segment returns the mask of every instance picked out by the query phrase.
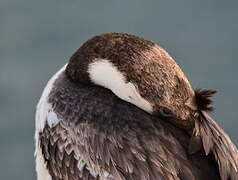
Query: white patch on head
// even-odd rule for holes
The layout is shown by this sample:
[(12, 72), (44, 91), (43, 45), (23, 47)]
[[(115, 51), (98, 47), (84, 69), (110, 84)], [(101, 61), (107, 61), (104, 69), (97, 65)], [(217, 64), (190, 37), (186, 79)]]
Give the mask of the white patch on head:
[(49, 104), (48, 99), (48, 97), (53, 87), (54, 82), (65, 69), (67, 65), (67, 64), (57, 72), (48, 82), (44, 90), (37, 106), (36, 114), (35, 119), (35, 136), (36, 150), (35, 154), (37, 151), (38, 144), (39, 132), (41, 132), (42, 131), (45, 125), (46, 121), (48, 122), (49, 126), (53, 126), (59, 122), (59, 118), (57, 118), (57, 116), (53, 111), (51, 104)]
[(36, 168), (37, 176), (37, 180), (52, 180), (52, 179), (47, 169), (46, 164), (46, 163), (43, 156), (42, 151), (38, 145), (37, 149), (38, 148), (36, 155)]
[(152, 105), (139, 94), (137, 89), (136, 88), (133, 84), (133, 83), (128, 82), (127, 84), (126, 79), (123, 75), (109, 60), (101, 59), (96, 59), (96, 61), (90, 64), (89, 63), (88, 71), (91, 81), (98, 85), (102, 86), (109, 89), (120, 98), (135, 105), (144, 110), (150, 113), (153, 111)]

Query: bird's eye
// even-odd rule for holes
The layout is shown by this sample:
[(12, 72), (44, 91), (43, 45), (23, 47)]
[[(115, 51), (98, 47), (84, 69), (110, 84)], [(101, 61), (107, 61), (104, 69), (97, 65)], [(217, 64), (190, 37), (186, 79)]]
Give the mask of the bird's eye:
[(161, 116), (166, 117), (171, 117), (173, 115), (171, 110), (165, 107), (160, 107), (159, 110)]

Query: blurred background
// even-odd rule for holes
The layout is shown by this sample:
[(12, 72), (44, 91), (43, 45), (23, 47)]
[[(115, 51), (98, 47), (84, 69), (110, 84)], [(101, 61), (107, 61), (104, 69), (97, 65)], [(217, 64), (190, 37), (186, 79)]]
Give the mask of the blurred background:
[(238, 1), (233, 0), (181, 0), (177, 1), (173, 0), (101, 0), (97, 1), (91, 0), (40, 0), (36, 1), (30, 0), (0, 0), (0, 112), (1, 116), (0, 125), (0, 180), (7, 180), (15, 179), (22, 180), (31, 180), (36, 179), (34, 161), (34, 119), (35, 107), (45, 85), (48, 79), (62, 66), (66, 63), (73, 52), (85, 41), (94, 35), (106, 32), (125, 32), (137, 35), (154, 41), (159, 44), (171, 54), (187, 75), (194, 88), (211, 88), (220, 91), (214, 98), (216, 110), (212, 115), (216, 120), (228, 133), (238, 146), (238, 112), (237, 108), (238, 96), (238, 43)]

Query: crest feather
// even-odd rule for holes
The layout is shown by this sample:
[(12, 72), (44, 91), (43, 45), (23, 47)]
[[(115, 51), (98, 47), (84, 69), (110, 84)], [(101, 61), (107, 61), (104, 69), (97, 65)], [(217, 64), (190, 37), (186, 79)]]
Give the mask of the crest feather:
[(214, 108), (210, 106), (212, 104), (212, 100), (210, 98), (216, 93), (218, 92), (216, 90), (196, 89), (195, 92), (195, 99), (198, 111), (199, 110), (205, 111), (209, 112), (214, 110)]

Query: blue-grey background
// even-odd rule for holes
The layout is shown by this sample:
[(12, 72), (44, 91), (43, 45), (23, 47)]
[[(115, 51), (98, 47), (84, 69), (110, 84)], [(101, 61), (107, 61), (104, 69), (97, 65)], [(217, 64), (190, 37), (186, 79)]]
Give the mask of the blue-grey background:
[(229, 134), (235, 143), (238, 144), (238, 122), (237, 97), (238, 86), (238, 0), (232, 0), (148, 0), (60, 0), (0, 0), (0, 113), (1, 117), (0, 124), (0, 180), (31, 180), (35, 179), (34, 162), (33, 154), (34, 150), (34, 120), (35, 106), (46, 83), (50, 76), (66, 63), (73, 52), (86, 40), (96, 34), (107, 32), (125, 32), (135, 34), (157, 42), (171, 54), (183, 69), (194, 87), (218, 89), (219, 93), (214, 97), (216, 110), (213, 116), (217, 121)]

